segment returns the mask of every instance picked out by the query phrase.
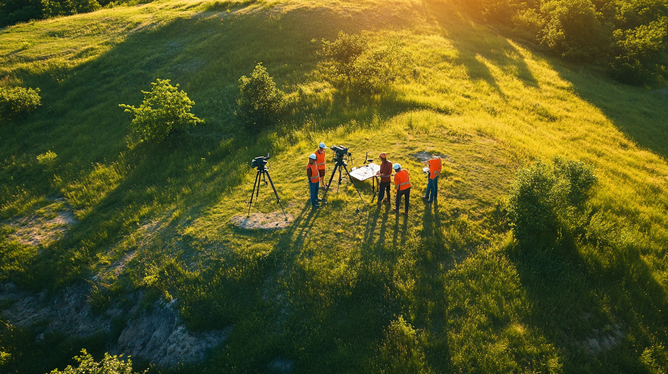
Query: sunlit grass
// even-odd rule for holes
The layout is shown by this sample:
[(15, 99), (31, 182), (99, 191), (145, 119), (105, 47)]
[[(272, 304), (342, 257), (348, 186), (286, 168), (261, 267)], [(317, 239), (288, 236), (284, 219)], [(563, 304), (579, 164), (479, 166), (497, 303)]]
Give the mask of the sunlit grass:
[[(594, 72), (554, 60), (459, 15), (455, 6), (444, 1), (290, 1), (238, 2), (164, 1), (15, 26), (0, 31), (0, 75), (9, 83), (41, 88), (44, 107), (24, 120), (4, 124), (0, 147), (0, 213), (3, 217), (1, 279), (35, 290), (60, 288), (99, 275), (91, 303), (102, 309), (136, 289), (145, 290), (148, 300), (177, 298), (186, 323), (195, 330), (235, 326), (228, 340), (196, 372), (266, 371), (276, 357), (294, 362), (294, 372), (364, 372), (397, 364), (388, 360), (387, 328), (401, 316), (414, 328), (418, 353), (406, 361), (423, 372), (598, 372), (651, 370), (647, 357), (668, 344), (665, 330), (668, 226), (667, 105), (665, 99), (644, 89), (619, 85)], [(575, 253), (520, 253), (502, 218), (501, 202), (517, 169), (538, 158), (548, 159), (554, 154), (594, 164), (600, 182), (592, 202), (597, 215), (626, 246), (624, 252), (575, 242)], [(383, 151), (412, 172), (411, 217), (396, 217), (388, 208), (371, 205), (370, 183), (360, 183), (364, 204), (346, 181), (329, 193), (327, 206), (313, 212), (308, 206), (304, 165), (319, 141), (350, 146), (355, 166)], [(366, 33), (374, 47), (396, 39), (411, 59), (400, 80), (372, 97), (361, 97), (329, 83), (320, 68), (319, 39), (334, 39), (339, 30)], [(162, 144), (129, 149), (125, 143), (130, 119), (117, 104), (138, 105), (154, 78), (172, 79), (196, 102), (192, 112), (207, 122)], [(235, 122), (237, 79), (249, 73), (261, 61), (275, 80), (298, 104), (283, 124), (259, 133), (245, 133)], [(255, 174), (249, 160), (271, 151), (270, 172), (286, 209), (296, 220), (288, 229), (272, 232), (250, 232), (231, 225), (229, 218), (245, 213)], [(64, 197), (80, 221), (62, 241), (38, 250), (8, 241), (11, 219), (30, 214), (56, 197)], [(421, 163), (408, 155), (423, 151), (446, 155), (438, 205), (426, 207), (419, 199), (426, 185)], [(614, 323), (623, 326), (625, 341), (600, 354), (588, 354), (582, 343)], [(268, 186), (264, 186), (252, 211), (269, 213), (280, 210)], [(36, 158), (50, 150), (58, 155), (52, 166), (41, 165)], [(115, 274), (115, 264), (131, 257), (123, 271)]]

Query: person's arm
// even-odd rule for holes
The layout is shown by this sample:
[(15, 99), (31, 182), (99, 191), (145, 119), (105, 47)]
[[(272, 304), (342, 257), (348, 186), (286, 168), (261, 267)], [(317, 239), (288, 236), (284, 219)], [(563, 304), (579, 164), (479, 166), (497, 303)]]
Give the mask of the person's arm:
[(311, 176), (312, 172), (312, 171), (310, 167), (307, 167), (307, 177), (310, 183), (311, 179), (312, 175)]

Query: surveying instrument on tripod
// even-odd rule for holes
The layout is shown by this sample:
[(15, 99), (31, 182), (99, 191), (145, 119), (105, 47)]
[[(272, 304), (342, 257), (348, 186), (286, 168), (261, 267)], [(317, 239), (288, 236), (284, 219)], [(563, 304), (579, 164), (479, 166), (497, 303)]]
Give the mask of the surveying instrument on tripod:
[[(337, 145), (330, 147), (335, 153), (334, 162), (335, 160), (335, 165), (328, 183), (326, 184), (327, 188), (322, 196), (322, 200), (325, 201), (325, 198), (331, 186), (331, 183), (338, 169), (338, 175), (339, 175), (337, 187), (337, 193), (343, 177), (342, 176), (342, 169), (344, 170), (350, 181), (357, 192), (363, 204), (364, 204), (364, 201), (352, 177), (351, 177), (347, 167), (346, 156), (351, 156), (351, 153), (348, 152), (348, 148), (340, 145), (336, 146)], [(359, 205), (356, 208), (356, 213), (360, 212)]]
[(287, 222), (288, 219), (287, 214), (286, 214), (282, 205), (276, 189), (270, 176), (267, 166), (266, 166), (270, 157), (270, 153), (266, 157), (264, 156), (255, 157), (252, 161), (252, 167), (256, 167), (257, 171), (253, 188), (250, 198), (248, 211), (248, 217), (250, 217), (250, 212), (253, 202), (253, 198), (259, 199), (260, 184), (262, 180), (267, 186), (267, 178), (271, 186), (276, 197), (278, 203), (283, 213)]

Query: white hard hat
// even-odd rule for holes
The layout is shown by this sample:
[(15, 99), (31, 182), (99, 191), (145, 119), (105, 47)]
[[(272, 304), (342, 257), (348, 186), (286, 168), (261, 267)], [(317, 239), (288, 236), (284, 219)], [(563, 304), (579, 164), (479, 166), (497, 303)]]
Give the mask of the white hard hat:
[(308, 157), (313, 160), (316, 160), (317, 159), (317, 155), (316, 157), (315, 153), (312, 154)]
[(397, 170), (401, 169), (401, 165), (399, 163), (395, 163), (393, 166), (393, 169)]
[(325, 144), (324, 142), (320, 142), (319, 145), (320, 148), (326, 149), (328, 148)]

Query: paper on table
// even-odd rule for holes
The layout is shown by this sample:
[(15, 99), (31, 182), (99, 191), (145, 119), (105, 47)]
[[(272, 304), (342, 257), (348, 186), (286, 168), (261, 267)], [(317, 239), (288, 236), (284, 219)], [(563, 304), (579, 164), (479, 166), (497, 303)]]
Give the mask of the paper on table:
[(380, 170), (380, 166), (374, 163), (369, 164), (361, 167), (359, 167), (354, 170), (350, 172), (350, 176), (356, 180), (363, 181), (371, 178)]

